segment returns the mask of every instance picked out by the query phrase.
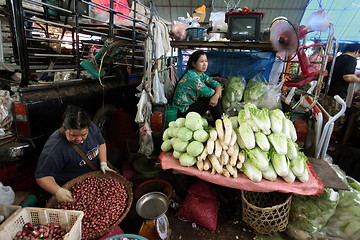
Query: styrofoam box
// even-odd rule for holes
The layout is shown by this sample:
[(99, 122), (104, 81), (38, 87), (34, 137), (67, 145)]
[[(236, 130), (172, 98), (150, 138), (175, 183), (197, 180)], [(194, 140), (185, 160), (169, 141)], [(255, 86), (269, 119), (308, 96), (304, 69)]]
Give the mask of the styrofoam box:
[(84, 215), (83, 211), (66, 210), (58, 209), (42, 208), (38, 208), (29, 207), (23, 208), (18, 213), (13, 215), (7, 219), (6, 223), (0, 226), (0, 240), (10, 240), (14, 238), (17, 232), (22, 231), (25, 224), (29, 222), (33, 225), (45, 224), (50, 223), (57, 224), (63, 229), (67, 231), (67, 233), (64, 237), (64, 240), (77, 240), (81, 239), (81, 222)]
[(0, 226), (1, 226), (6, 223), (7, 219), (13, 214), (17, 214), (21, 209), (22, 208), (21, 206), (13, 205), (0, 205), (0, 215), (4, 216), (5, 217), (5, 221), (0, 224)]

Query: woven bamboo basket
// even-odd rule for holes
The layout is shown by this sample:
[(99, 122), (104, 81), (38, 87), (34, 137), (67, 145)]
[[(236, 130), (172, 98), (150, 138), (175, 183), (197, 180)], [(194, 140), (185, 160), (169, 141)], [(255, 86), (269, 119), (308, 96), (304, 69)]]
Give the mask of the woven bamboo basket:
[(292, 194), (281, 193), (277, 192), (263, 193), (247, 191), (242, 191), (242, 206), (243, 220), (259, 233), (264, 234), (268, 234), (276, 232), (284, 232), (288, 223), (290, 208), (291, 206)]
[[(64, 184), (62, 187), (67, 189), (70, 190), (72, 186), (74, 186), (77, 182), (81, 182), (90, 177), (110, 178), (114, 178), (117, 179), (120, 183), (124, 185), (128, 196), (128, 198), (126, 202), (126, 207), (124, 211), (121, 215), (118, 216), (118, 220), (101, 233), (91, 236), (85, 239), (96, 239), (106, 234), (112, 230), (114, 228), (121, 223), (121, 221), (125, 218), (129, 211), (130, 210), (133, 199), (132, 185), (122, 176), (120, 174), (112, 172), (106, 172), (106, 174), (103, 174), (102, 171), (94, 171), (82, 175)], [(58, 204), (57, 200), (56, 200), (55, 196), (52, 196), (46, 205), (47, 208), (52, 208)]]

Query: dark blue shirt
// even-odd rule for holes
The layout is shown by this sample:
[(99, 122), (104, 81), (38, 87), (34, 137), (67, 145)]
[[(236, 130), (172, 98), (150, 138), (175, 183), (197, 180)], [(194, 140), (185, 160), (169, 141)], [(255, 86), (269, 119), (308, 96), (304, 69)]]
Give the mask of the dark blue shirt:
[[(49, 138), (46, 143), (40, 156), (35, 174), (36, 179), (48, 176), (54, 177), (57, 183), (61, 185), (79, 176), (88, 172), (93, 171), (73, 148), (71, 144), (59, 130), (56, 130)], [(97, 167), (99, 167), (99, 157), (100, 145), (106, 143), (101, 133), (95, 124), (91, 122), (88, 135), (83, 143), (77, 144), (80, 148), (93, 163)]]

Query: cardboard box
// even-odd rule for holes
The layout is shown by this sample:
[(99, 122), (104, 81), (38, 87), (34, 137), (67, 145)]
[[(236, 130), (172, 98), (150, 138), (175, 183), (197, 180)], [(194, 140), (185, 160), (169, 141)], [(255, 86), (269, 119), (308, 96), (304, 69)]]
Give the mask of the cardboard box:
[(198, 23), (199, 22), (204, 22), (206, 15), (205, 13), (194, 13), (193, 12), (192, 17), (199, 17)]

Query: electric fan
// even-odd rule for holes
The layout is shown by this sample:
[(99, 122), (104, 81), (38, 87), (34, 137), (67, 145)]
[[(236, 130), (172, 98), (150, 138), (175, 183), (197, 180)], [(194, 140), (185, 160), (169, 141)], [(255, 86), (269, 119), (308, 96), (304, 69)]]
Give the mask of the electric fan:
[(306, 47), (300, 45), (299, 41), (308, 33), (308, 29), (303, 25), (296, 27), (285, 17), (276, 17), (273, 21), (270, 27), (270, 41), (279, 58), (283, 60), (287, 60), (288, 64), (286, 69), (289, 70), (290, 66), (290, 62), (297, 56), (301, 71), (300, 75), (294, 78), (287, 78), (288, 80), (283, 84), (289, 86), (302, 86), (311, 81), (314, 80), (319, 73), (311, 64), (304, 50)]

